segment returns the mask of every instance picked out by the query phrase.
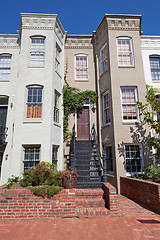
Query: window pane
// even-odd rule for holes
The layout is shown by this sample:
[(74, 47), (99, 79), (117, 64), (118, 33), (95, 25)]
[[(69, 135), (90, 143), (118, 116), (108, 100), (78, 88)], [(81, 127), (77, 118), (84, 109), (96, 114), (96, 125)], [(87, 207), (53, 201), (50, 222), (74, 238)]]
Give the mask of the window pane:
[(76, 56), (76, 79), (88, 79), (88, 69), (87, 56)]
[(151, 70), (152, 80), (160, 80), (160, 57), (150, 57), (150, 64)]
[(140, 146), (138, 145), (125, 145), (125, 154), (126, 168), (127, 172), (137, 172), (141, 171), (142, 166), (142, 162), (141, 162), (142, 160), (140, 156)]
[(30, 88), (28, 89), (27, 106), (27, 118), (41, 118), (42, 106), (42, 88)]
[(118, 64), (122, 66), (129, 66), (133, 65), (133, 57), (132, 46), (131, 48), (132, 44), (131, 39), (117, 39), (118, 53)]
[(36, 166), (40, 161), (40, 147), (34, 147), (30, 146), (32, 147), (24, 147), (24, 171), (28, 169), (33, 166)]

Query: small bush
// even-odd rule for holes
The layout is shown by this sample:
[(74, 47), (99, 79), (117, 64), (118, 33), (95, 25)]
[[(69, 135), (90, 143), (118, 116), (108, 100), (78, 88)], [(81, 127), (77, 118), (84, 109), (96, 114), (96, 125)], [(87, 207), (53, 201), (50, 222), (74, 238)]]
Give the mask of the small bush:
[(12, 187), (14, 183), (18, 183), (20, 179), (20, 178), (13, 175), (9, 178), (8, 177), (6, 188), (9, 189)]
[(64, 187), (53, 186), (41, 185), (43, 186), (28, 187), (29, 191), (30, 189), (34, 194), (39, 196), (46, 197), (50, 198), (51, 197), (55, 194), (62, 190), (63, 188)]
[(142, 173), (138, 173), (140, 174), (135, 174), (134, 173), (133, 178), (140, 179), (144, 179), (144, 174)]
[(40, 163), (36, 165), (36, 166), (29, 169), (25, 171), (23, 175), (23, 179), (20, 182), (22, 187), (31, 186), (38, 186), (44, 184), (49, 185), (53, 185), (54, 183), (54, 179), (52, 170), (50, 168), (46, 167), (45, 163)]
[(146, 175), (147, 177), (152, 179), (153, 181), (156, 180), (160, 180), (160, 167), (158, 168), (157, 168), (152, 165), (145, 168)]

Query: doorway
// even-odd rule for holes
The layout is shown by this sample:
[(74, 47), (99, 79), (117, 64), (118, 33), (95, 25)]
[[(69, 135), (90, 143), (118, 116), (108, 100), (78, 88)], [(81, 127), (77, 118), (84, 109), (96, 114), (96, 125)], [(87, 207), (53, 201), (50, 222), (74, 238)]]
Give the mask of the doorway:
[(77, 140), (89, 140), (90, 138), (90, 115), (89, 106), (84, 106), (83, 108), (77, 111)]

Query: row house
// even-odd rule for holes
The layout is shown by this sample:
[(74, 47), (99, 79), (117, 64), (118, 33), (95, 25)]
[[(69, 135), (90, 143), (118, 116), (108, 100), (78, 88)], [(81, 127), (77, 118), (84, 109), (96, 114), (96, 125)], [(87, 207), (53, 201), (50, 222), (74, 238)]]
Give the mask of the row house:
[[(106, 14), (97, 29), (92, 35), (70, 35), (65, 32), (57, 16), (53, 14), (21, 14), (21, 20), (20, 29), (17, 35), (0, 35), (0, 121), (1, 137), (0, 142), (1, 184), (4, 184), (11, 175), (21, 175), (25, 170), (41, 161), (46, 161), (54, 164), (55, 169), (62, 170), (67, 162), (71, 169), (78, 170), (79, 176), (77, 187), (81, 188), (88, 187), (97, 187), (101, 186), (103, 172), (107, 172), (106, 180), (115, 186), (119, 191), (120, 181), (120, 176), (131, 176), (139, 172), (146, 166), (152, 163), (152, 157), (148, 143), (146, 139), (149, 129), (144, 125), (136, 105), (137, 101), (145, 102), (146, 82), (151, 80), (151, 76), (156, 77), (155, 81), (159, 83), (158, 74), (153, 71), (153, 65), (159, 66), (158, 37), (155, 49), (149, 53), (146, 42), (153, 37), (143, 37), (141, 31), (141, 15), (114, 15)], [(69, 130), (74, 132), (72, 140), (63, 142), (63, 96), (62, 90), (64, 83), (64, 75), (69, 85), (82, 91), (89, 90), (96, 91), (98, 95), (98, 101), (97, 105), (92, 106), (88, 98), (86, 97), (83, 108), (70, 115), (69, 122)], [(103, 159), (107, 159), (107, 166), (103, 165)], [(151, 71), (149, 80), (147, 71)]]
[(22, 13), (21, 18), (20, 28), (17, 35), (0, 35), (0, 119), (1, 135), (0, 152), (1, 174), (1, 184), (4, 184), (11, 175), (21, 175), (27, 169), (35, 165), (41, 161), (46, 161), (53, 162), (55, 169), (63, 169), (63, 125), (62, 96), (62, 92), (64, 73), (64, 52), (65, 32), (57, 16), (53, 14), (28, 14)]

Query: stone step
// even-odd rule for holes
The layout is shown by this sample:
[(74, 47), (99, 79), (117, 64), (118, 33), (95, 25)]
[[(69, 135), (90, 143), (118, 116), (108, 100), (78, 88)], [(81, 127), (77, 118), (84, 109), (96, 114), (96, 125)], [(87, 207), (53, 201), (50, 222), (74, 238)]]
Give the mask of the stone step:
[(94, 171), (98, 171), (98, 168), (96, 164), (94, 165), (76, 165), (75, 170), (77, 171), (82, 170), (86, 170), (91, 171), (89, 170)]
[(80, 176), (77, 178), (77, 182), (101, 182), (101, 176), (92, 177), (90, 176)]
[(77, 170), (77, 172), (80, 178), (82, 176), (87, 176), (94, 177), (99, 176), (99, 172), (96, 170)]
[(91, 166), (98, 165), (98, 161), (96, 160), (76, 160), (75, 162), (75, 166), (86, 165), (87, 166)]
[(87, 208), (83, 207), (77, 207), (76, 210), (76, 215), (80, 218), (88, 218), (98, 216), (105, 216), (109, 214), (109, 210), (108, 210), (104, 207), (91, 207)]

